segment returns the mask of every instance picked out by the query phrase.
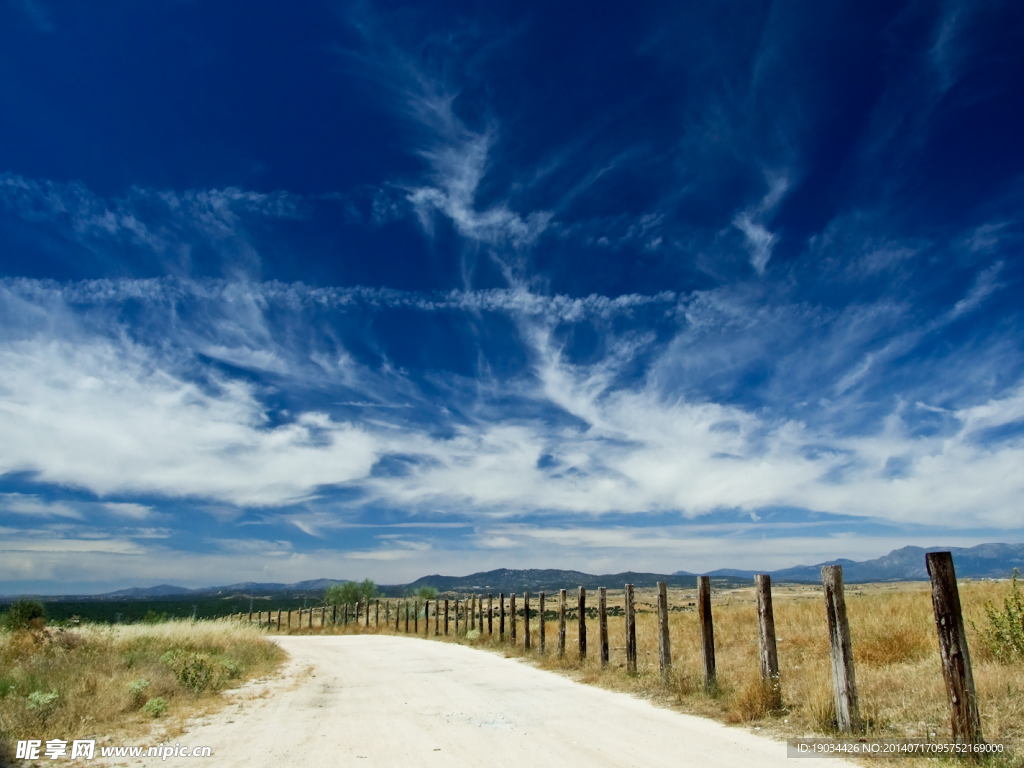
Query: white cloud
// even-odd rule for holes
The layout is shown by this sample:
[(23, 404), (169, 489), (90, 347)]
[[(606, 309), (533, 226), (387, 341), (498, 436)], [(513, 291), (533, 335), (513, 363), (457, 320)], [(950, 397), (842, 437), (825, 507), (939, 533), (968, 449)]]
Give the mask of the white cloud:
[(790, 186), (789, 178), (784, 174), (770, 174), (766, 176), (770, 188), (759, 203), (737, 214), (733, 219), (733, 225), (745, 235), (750, 256), (750, 262), (756, 273), (763, 275), (778, 237), (768, 230), (764, 222), (774, 211), (785, 195)]
[(0, 495), (0, 511), (21, 515), (45, 517), (62, 517), (79, 519), (83, 516), (79, 511), (67, 503), (46, 501), (35, 495), (16, 493), (5, 493)]
[(344, 482), (367, 474), (378, 449), (374, 438), (356, 425), (337, 423), (317, 413), (305, 413), (290, 423), (271, 428), (250, 384), (222, 379), (209, 392), (156, 366), (148, 351), (132, 344), (95, 339), (83, 344), (54, 340), (13, 343), (0, 348), (0, 431), (7, 437), (0, 446), (0, 472), (32, 472), (40, 481), (72, 485), (102, 495), (132, 492), (160, 493), (171, 497), (198, 497), (256, 506), (280, 504), (308, 497), (318, 485)]
[[(161, 282), (93, 283), (56, 287), (24, 280), (5, 282), (2, 297), (23, 316), (49, 317), (0, 341), (0, 472), (30, 472), (40, 481), (83, 488), (122, 504), (133, 492), (217, 502), (228, 510), (240, 505), (274, 507), (312, 498), (321, 486), (346, 486), (361, 493), (352, 505), (375, 503), (411, 512), (444, 509), (483, 519), (531, 511), (579, 514), (679, 510), (693, 516), (728, 507), (748, 511), (779, 505), (909, 522), (1016, 526), (1024, 482), (1018, 478), (1024, 446), (1012, 427), (1024, 417), (1024, 387), (1018, 386), (985, 402), (958, 406), (942, 398), (950, 428), (935, 436), (917, 434), (899, 408), (874, 432), (848, 436), (822, 419), (806, 421), (777, 412), (686, 396), (677, 374), (690, 365), (701, 376), (721, 362), (705, 355), (698, 343), (705, 336), (716, 354), (750, 357), (752, 350), (728, 347), (729, 339), (754, 339), (800, 322), (827, 323), (836, 330), (792, 363), (847, 371), (837, 387), (849, 399), (857, 382), (892, 355), (855, 358), (881, 326), (889, 327), (903, 315), (891, 308), (867, 307), (825, 318), (726, 290), (689, 296), (541, 297), (522, 290), (463, 292), (433, 297), (358, 289), (335, 292), (298, 285)], [(470, 391), (439, 377), (441, 404), (459, 409), (463, 417), (416, 422), (420, 402), (436, 403), (400, 372), (375, 373), (348, 357), (326, 381), (354, 386), (352, 402), (404, 407), (365, 408), (352, 424), (309, 409), (272, 424), (259, 387), (197, 366), (187, 354), (195, 329), (179, 328), (158, 347), (129, 341), (119, 325), (77, 323), (66, 301), (89, 302), (99, 311), (129, 295), (172, 304), (180, 292), (204, 298), (238, 322), (198, 348), (215, 349), (222, 335), (244, 338), (246, 343), (219, 347), (253, 349), (252, 360), (284, 360), (282, 386), (307, 386), (311, 373), (300, 365), (303, 350), (280, 351), (266, 316), (287, 303), (300, 327), (305, 308), (326, 306), (494, 311), (515, 319), (521, 345), (532, 366), (530, 374), (506, 380), (479, 378)], [(560, 322), (623, 316), (645, 307), (669, 307), (687, 321), (668, 345), (643, 330), (604, 335), (602, 358), (584, 365), (567, 360), (553, 328)], [(324, 515), (314, 503), (287, 520), (315, 537), (346, 523), (345, 515)], [(85, 507), (19, 500), (36, 515), (81, 515)], [(370, 473), (378, 457), (404, 456), (402, 473)], [(150, 514), (143, 506), (110, 506), (107, 511), (143, 519)], [(980, 296), (994, 278), (981, 276), (967, 298)], [(529, 404), (522, 411), (494, 407), (510, 400)], [(894, 456), (904, 469), (896, 478), (885, 469)], [(1006, 427), (1010, 436), (992, 444), (988, 436)], [(633, 375), (638, 357), (646, 358), (644, 377)], [(897, 343), (909, 350), (921, 333)], [(921, 392), (909, 402), (932, 400)], [(180, 342), (184, 353), (165, 352)]]

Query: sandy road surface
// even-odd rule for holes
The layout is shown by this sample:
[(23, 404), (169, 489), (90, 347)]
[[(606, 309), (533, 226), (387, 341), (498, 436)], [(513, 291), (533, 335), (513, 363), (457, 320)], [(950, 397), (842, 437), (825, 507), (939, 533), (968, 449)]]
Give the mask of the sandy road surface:
[[(364, 636), (276, 637), (291, 656), (283, 677), (272, 681), (272, 693), (261, 698), (265, 685), (250, 685), (235, 694), (237, 702), (173, 740), (187, 746), (212, 746), (213, 758), (115, 759), (115, 765), (195, 765), (275, 768), (290, 765), (417, 768), (421, 766), (469, 767), (622, 766), (685, 766), (747, 768), (789, 765), (784, 745), (743, 730), (658, 708), (631, 696), (583, 685), (515, 660), (457, 645), (398, 636)], [(812, 768), (849, 767), (851, 763), (814, 759)]]

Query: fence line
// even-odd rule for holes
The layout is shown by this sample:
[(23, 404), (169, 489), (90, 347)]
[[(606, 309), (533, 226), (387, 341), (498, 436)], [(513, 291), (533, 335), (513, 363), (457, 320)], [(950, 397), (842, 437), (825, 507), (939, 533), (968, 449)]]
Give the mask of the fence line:
[[(951, 711), (951, 728), (955, 742), (967, 744), (982, 743), (980, 716), (951, 553), (937, 552), (926, 554), (943, 676)], [(822, 567), (822, 582), (830, 652), (837, 727), (844, 734), (863, 731), (856, 688), (852, 643), (847, 614), (841, 565)], [(782, 693), (770, 580), (768, 573), (754, 576), (757, 618), (757, 644), (760, 672), (774, 709), (782, 708)], [(718, 688), (710, 577), (698, 576), (696, 608), (700, 638), (704, 690), (713, 694)], [(266, 612), (266, 629), (290, 632), (294, 624), (312, 631), (317, 612), (321, 629), (328, 625), (328, 606)], [(660, 677), (667, 682), (671, 679), (672, 661), (669, 630), (669, 605), (667, 583), (657, 583), (657, 628)], [(455, 635), (471, 631), (482, 635), (484, 626), (483, 595), (474, 594), (467, 600), (454, 599)], [(628, 674), (638, 674), (634, 585), (625, 583), (623, 596), (626, 668)], [(506, 617), (510, 621), (508, 642), (518, 644), (516, 594), (510, 592), (507, 612), (504, 592), (498, 595), (498, 640), (506, 641)], [(610, 656), (607, 589), (599, 586), (597, 616), (599, 623), (600, 665), (607, 668)], [(402, 607), (405, 613), (404, 632), (410, 631), (410, 612), (413, 632), (419, 634), (420, 601), (396, 601), (394, 631), (400, 632)], [(586, 588), (578, 587), (577, 618), (578, 657), (582, 661), (587, 658)], [(567, 589), (559, 590), (557, 659), (566, 658)], [(523, 593), (523, 649), (533, 650), (531, 594)], [(538, 593), (538, 653), (546, 655), (546, 613), (545, 592)], [(264, 611), (231, 613), (226, 620), (264, 625)], [(370, 600), (354, 605), (354, 623), (358, 629), (361, 608), (366, 629), (370, 626)], [(494, 595), (487, 593), (487, 633), (494, 635)], [(434, 636), (440, 636), (441, 598), (434, 598)], [(443, 599), (444, 635), (450, 635), (450, 601)], [(430, 635), (430, 598), (423, 603), (425, 637)], [(339, 625), (339, 605), (330, 606), (330, 625)], [(384, 601), (384, 627), (390, 627), (391, 600)], [(341, 626), (349, 624), (349, 605), (341, 607)], [(380, 601), (375, 602), (375, 627), (380, 630)]]

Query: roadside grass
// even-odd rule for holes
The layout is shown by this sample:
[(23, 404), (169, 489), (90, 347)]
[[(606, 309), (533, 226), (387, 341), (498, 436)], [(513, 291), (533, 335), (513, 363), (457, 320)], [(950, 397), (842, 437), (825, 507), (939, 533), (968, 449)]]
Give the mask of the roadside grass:
[[(510, 617), (503, 640), (498, 637), (497, 598), (493, 632), (467, 633), (465, 621), (456, 635), (452, 619), (449, 636), (435, 636), (433, 616), (428, 630), (421, 615), (418, 635), (431, 639), (460, 643), (517, 657), (583, 682), (648, 698), (660, 705), (734, 724), (743, 724), (779, 738), (837, 735), (825, 607), (820, 585), (772, 585), (783, 708), (773, 711), (759, 672), (755, 599), (752, 587), (715, 591), (713, 600), (718, 686), (711, 692), (704, 691), (695, 590), (670, 590), (670, 641), (673, 665), (667, 682), (662, 681), (659, 668), (655, 590), (636, 590), (638, 669), (634, 676), (625, 667), (625, 618), (609, 615), (610, 664), (601, 667), (598, 621), (587, 619), (588, 656), (579, 660), (575, 595), (571, 592), (565, 657), (557, 657), (558, 623), (550, 617), (557, 600), (548, 594), (545, 653), (540, 654), (536, 595), (531, 605), (531, 650), (525, 650), (522, 602), (518, 603), (517, 643), (510, 643)], [(884, 584), (846, 585), (860, 709), (868, 737), (922, 738), (942, 742), (950, 741), (949, 711), (941, 670), (928, 583)], [(984, 603), (1003, 604), (1010, 582), (963, 581), (959, 585), (985, 739), (1012, 743), (1018, 758), (985, 762), (993, 766), (1019, 766), (1024, 755), (1024, 658), (995, 654), (982, 637), (988, 622)], [(382, 601), (380, 630), (372, 623), (312, 629), (312, 633), (404, 634), (404, 611), (398, 632), (394, 626), (396, 603), (393, 599), (386, 627)], [(956, 760), (906, 758), (890, 762), (900, 766), (962, 764)], [(623, 606), (622, 590), (608, 591), (608, 610)], [(597, 594), (588, 593), (588, 606), (596, 606)], [(887, 761), (877, 758), (870, 765), (883, 766)], [(311, 632), (292, 628), (291, 634)]]
[(85, 625), (75, 629), (51, 628), (0, 632), (0, 765), (13, 761), (16, 741), (23, 739), (98, 739), (98, 744), (148, 735), (158, 717), (169, 734), (180, 733), (185, 719), (218, 708), (218, 692), (271, 672), (285, 659), (284, 651), (254, 627), (224, 622), (174, 620), (154, 625)]

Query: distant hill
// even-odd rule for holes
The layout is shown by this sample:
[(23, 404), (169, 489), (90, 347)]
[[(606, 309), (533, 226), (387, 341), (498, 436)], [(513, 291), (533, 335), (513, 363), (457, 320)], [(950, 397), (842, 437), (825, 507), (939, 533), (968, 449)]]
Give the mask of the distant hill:
[(103, 595), (104, 597), (115, 598), (131, 598), (162, 597), (176, 595), (185, 595), (197, 591), (178, 586), (164, 584), (147, 588), (142, 588), (136, 587), (120, 590)]
[[(595, 575), (571, 570), (541, 569), (516, 570), (512, 569), (498, 569), (462, 577), (435, 575), (423, 577), (403, 587), (413, 590), (426, 586), (435, 588), (440, 592), (514, 592), (518, 593), (546, 591), (550, 593), (563, 588), (571, 589), (581, 586), (592, 591), (602, 586), (614, 588), (630, 583), (639, 588), (655, 586), (661, 580), (672, 586), (690, 588), (696, 587), (696, 576), (688, 573), (666, 574), (629, 572), (605, 575)], [(735, 581), (732, 577), (724, 576), (718, 579), (724, 585)]]
[[(924, 553), (938, 551), (949, 551), (953, 554), (954, 567), (958, 577), (983, 578), (1008, 578), (1016, 567), (1024, 572), (1024, 544), (998, 544), (992, 543), (969, 548), (949, 547), (937, 547), (923, 548), (910, 546), (895, 550), (882, 557), (861, 562), (843, 559), (824, 562), (816, 565), (802, 565), (769, 572), (775, 581), (820, 582), (822, 566), (840, 564), (843, 568), (843, 580), (848, 583), (861, 583), (883, 581), (909, 581), (928, 580)], [(726, 577), (750, 579), (758, 572), (732, 569), (720, 569), (709, 573), (711, 577)], [(687, 573), (679, 570), (680, 575)]]

